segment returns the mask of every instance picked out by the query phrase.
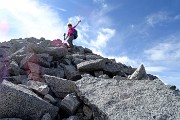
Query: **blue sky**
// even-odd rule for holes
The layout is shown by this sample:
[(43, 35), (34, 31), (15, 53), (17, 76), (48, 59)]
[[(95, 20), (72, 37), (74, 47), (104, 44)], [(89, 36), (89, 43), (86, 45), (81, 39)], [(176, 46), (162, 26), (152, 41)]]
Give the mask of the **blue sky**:
[(73, 42), (78, 45), (90, 48), (96, 53), (105, 57), (114, 58), (118, 61), (137, 68), (142, 63), (145, 65), (147, 72), (156, 75), (166, 83), (176, 85), (180, 88), (180, 47), (180, 0), (65, 0), (0, 0), (0, 41), (7, 41), (13, 38), (37, 37), (36, 38), (44, 37), (51, 40), (58, 38), (63, 39), (63, 33), (67, 31), (67, 24), (71, 22), (74, 26), (80, 18), (82, 21), (77, 28), (79, 35), (78, 39)]

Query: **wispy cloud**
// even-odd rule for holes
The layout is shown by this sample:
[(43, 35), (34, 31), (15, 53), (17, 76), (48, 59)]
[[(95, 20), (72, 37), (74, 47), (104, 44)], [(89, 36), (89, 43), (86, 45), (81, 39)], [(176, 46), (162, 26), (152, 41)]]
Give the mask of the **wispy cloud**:
[(180, 57), (180, 45), (179, 41), (180, 39), (180, 35), (175, 35), (177, 36), (172, 35), (174, 36), (170, 36), (167, 38), (163, 38), (166, 40), (163, 42), (159, 43), (155, 46), (147, 50), (145, 50), (145, 54), (147, 55), (150, 60), (161, 61), (179, 61)]
[(94, 0), (92, 1), (99, 4), (104, 8), (105, 8), (109, 5), (106, 3), (106, 0)]
[[(4, 1), (0, 0), (0, 8), (1, 12), (0, 16), (1, 30), (5, 31), (5, 26), (9, 26), (7, 27), (8, 31), (5, 33), (9, 35), (4, 35), (0, 34), (1, 40), (6, 41), (13, 38), (26, 37), (38, 37), (36, 38), (44, 37), (48, 39), (60, 38), (61, 34), (63, 34), (64, 29), (63, 31), (64, 22), (59, 18), (58, 14), (47, 5), (46, 5), (35, 0), (12, 0), (14, 1), (8, 0)], [(1, 21), (6, 21), (5, 23)]]
[(157, 12), (159, 13), (155, 13), (150, 15), (146, 17), (147, 23), (148, 24), (152, 26), (156, 25), (157, 24), (165, 21), (170, 19), (170, 17), (169, 17), (167, 12)]
[(59, 10), (63, 12), (66, 12), (68, 10), (61, 8), (57, 8), (55, 9)]
[(180, 20), (180, 13), (179, 15), (177, 15), (173, 18), (176, 20)]
[(160, 72), (164, 72), (167, 68), (163, 66), (145, 66), (145, 67), (147, 71), (148, 72), (152, 73), (153, 72), (157, 72), (155, 73)]
[(170, 15), (170, 13), (164, 11), (160, 11), (156, 13), (154, 13), (152, 14), (147, 16), (146, 19), (147, 24), (153, 27), (158, 24), (161, 24), (165, 22), (172, 22), (180, 19), (180, 15), (179, 14), (174, 16)]

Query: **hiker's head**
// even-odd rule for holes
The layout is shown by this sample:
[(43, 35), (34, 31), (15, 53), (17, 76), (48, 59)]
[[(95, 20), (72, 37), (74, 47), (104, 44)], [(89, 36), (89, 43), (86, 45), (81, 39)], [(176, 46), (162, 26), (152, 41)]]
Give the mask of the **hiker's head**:
[(71, 28), (72, 26), (73, 25), (69, 23), (68, 26), (68, 28)]

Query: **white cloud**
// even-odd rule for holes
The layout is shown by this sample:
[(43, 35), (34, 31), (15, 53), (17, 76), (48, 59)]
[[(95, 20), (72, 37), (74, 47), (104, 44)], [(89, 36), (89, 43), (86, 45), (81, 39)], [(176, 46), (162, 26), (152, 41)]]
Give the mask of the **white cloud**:
[(66, 12), (68, 10), (61, 8), (55, 8), (63, 12)]
[(157, 45), (150, 49), (146, 50), (145, 49), (145, 53), (149, 59), (157, 61), (179, 61), (180, 57), (180, 43), (178, 41), (180, 40), (174, 42), (170, 41), (172, 42), (166, 42), (157, 44)]
[(149, 24), (149, 25), (153, 26), (159, 23), (169, 20), (170, 18), (167, 13), (168, 12), (160, 12), (153, 14), (146, 17), (147, 24)]
[(100, 49), (106, 47), (107, 43), (115, 34), (115, 30), (113, 29), (106, 28), (102, 28), (98, 33), (98, 35), (96, 39), (97, 40), (91, 40), (90, 45), (97, 48), (98, 49)]
[(9, 40), (13, 38), (26, 37), (38, 37), (36, 38), (44, 37), (48, 39), (54, 39), (63, 36), (63, 30), (64, 24), (61, 20), (56, 12), (49, 7), (49, 6), (39, 2), (38, 0), (5, 0), (7, 1), (0, 0), (0, 8), (1, 12), (0, 17), (0, 24), (3, 21), (7, 21), (6, 25), (8, 26), (8, 30), (5, 35), (0, 34), (1, 41)]
[(180, 19), (180, 14), (173, 16), (168, 13), (169, 12), (164, 12), (160, 11), (160, 12), (155, 13), (147, 16), (146, 19), (146, 23), (149, 25), (153, 27), (154, 26), (157, 24), (161, 24), (165, 22), (172, 22)]
[(173, 18), (176, 20), (180, 20), (180, 13), (179, 15), (177, 15)]
[(161, 66), (145, 66), (147, 72), (162, 72), (168, 68)]
[(122, 63), (133, 67), (137, 67), (141, 64), (143, 63), (139, 63), (141, 62), (136, 60), (131, 59), (127, 56), (119, 56), (117, 57), (113, 57), (115, 58), (117, 62), (121, 62)]

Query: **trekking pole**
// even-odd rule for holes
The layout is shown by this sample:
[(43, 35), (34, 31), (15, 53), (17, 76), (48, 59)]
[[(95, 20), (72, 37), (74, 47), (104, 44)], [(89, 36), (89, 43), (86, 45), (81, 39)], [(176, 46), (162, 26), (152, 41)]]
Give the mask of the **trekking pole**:
[(66, 34), (65, 32), (64, 34), (63, 37), (64, 35), (63, 45), (64, 47), (64, 43)]

